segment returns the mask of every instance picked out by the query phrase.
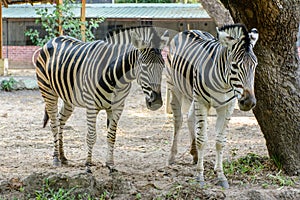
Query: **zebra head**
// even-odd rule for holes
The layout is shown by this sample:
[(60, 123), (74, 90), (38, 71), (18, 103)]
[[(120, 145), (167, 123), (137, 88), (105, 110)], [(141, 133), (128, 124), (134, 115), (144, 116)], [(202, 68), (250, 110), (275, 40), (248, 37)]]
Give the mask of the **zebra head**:
[(227, 71), (228, 77), (228, 81), (231, 86), (234, 90), (237, 97), (240, 110), (244, 111), (248, 111), (252, 109), (256, 104), (256, 100), (254, 90), (254, 83), (255, 69), (258, 63), (257, 58), (253, 51), (253, 48), (256, 43), (258, 39), (258, 31), (254, 27), (249, 34), (247, 30), (244, 25), (237, 24), (239, 25), (231, 25), (223, 27), (218, 30), (218, 37), (222, 45), (227, 47), (229, 51), (228, 67)]
[(146, 38), (134, 31), (131, 31), (131, 42), (135, 48), (137, 48), (139, 52), (136, 64), (135, 70), (137, 82), (142, 88), (143, 92), (147, 96), (145, 97), (147, 108), (151, 110), (156, 110), (161, 107), (163, 103), (161, 93), (161, 88), (162, 74), (165, 63), (162, 54), (162, 50), (167, 44), (169, 40), (168, 34), (167, 30), (160, 38), (154, 31), (150, 36)]

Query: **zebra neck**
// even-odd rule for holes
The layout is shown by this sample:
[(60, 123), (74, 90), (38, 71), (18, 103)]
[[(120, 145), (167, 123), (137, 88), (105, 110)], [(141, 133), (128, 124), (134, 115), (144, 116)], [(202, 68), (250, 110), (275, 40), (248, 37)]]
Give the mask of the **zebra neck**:
[[(121, 84), (122, 85), (127, 84), (136, 79), (135, 71), (134, 66), (135, 68), (136, 59), (138, 56), (138, 50), (128, 48), (128, 51), (124, 52), (124, 54), (120, 56), (114, 61), (110, 64), (106, 73), (105, 73), (108, 77), (108, 78), (112, 83), (112, 85), (117, 85)], [(119, 84), (116, 83), (118, 82)]]
[(216, 70), (215, 73), (220, 75), (220, 79), (224, 89), (227, 90), (231, 87), (229, 83), (230, 75), (230, 68), (231, 64), (230, 64), (232, 61), (232, 57), (229, 50), (226, 48), (222, 48), (219, 54), (219, 59), (218, 57), (217, 67), (214, 69)]
[(128, 80), (132, 81), (136, 79), (136, 69), (139, 56), (140, 53), (139, 50), (134, 48), (135, 49), (131, 49), (128, 53), (127, 51), (125, 58), (127, 64), (124, 71), (126, 71), (126, 75), (128, 79)]

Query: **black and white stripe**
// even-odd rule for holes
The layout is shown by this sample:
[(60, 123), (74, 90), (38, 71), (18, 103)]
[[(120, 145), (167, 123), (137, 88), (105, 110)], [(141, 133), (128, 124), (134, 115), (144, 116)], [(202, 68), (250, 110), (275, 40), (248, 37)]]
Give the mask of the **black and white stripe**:
[(207, 128), (207, 116), (210, 107), (214, 107), (218, 115), (216, 126), (216, 148), (217, 154), (215, 170), (217, 171), (219, 182), (224, 187), (228, 187), (228, 183), (222, 169), (222, 151), (226, 141), (225, 128), (233, 111), (236, 99), (238, 99), (239, 106), (241, 110), (247, 111), (254, 107), (256, 102), (254, 94), (254, 79), (255, 69), (257, 65), (257, 59), (253, 51), (253, 48), (258, 38), (258, 33), (256, 29), (252, 29), (249, 34), (244, 25), (238, 24), (233, 25), (228, 25), (217, 29), (218, 35), (216, 38), (208, 33), (197, 30), (185, 31), (176, 35), (170, 44), (170, 51), (168, 55), (167, 79), (168, 87), (172, 95), (171, 105), (174, 117), (174, 135), (169, 164), (173, 163), (177, 152), (177, 141), (178, 133), (182, 123), (182, 110), (183, 102), (187, 102), (190, 107), (188, 119), (188, 123), (192, 141), (191, 153), (194, 158), (194, 163), (198, 162), (199, 178), (201, 184), (204, 184), (203, 150), (207, 141), (206, 126)]
[[(96, 139), (96, 119), (97, 115), (100, 110), (105, 110), (107, 114), (107, 120), (108, 132), (107, 139), (108, 143), (107, 162), (107, 166), (114, 166), (113, 155), (117, 125), (124, 106), (125, 99), (130, 90), (132, 80), (136, 79), (141, 86), (146, 96), (146, 102), (148, 109), (155, 110), (162, 106), (161, 91), (160, 84), (164, 63), (161, 52), (146, 44), (144, 40), (148, 38), (138, 37), (140, 33), (132, 29), (130, 31), (131, 43), (127, 44), (112, 44), (105, 41), (97, 41), (85, 43), (73, 38), (65, 36), (54, 38), (44, 45), (37, 60), (36, 67), (36, 73), (40, 90), (45, 102), (45, 110), (44, 127), (50, 117), (50, 125), (54, 138), (54, 165), (59, 165), (67, 162), (63, 149), (63, 129), (66, 122), (72, 113), (75, 107), (82, 107), (86, 108), (88, 131), (87, 138), (88, 154), (86, 162), (87, 168), (89, 172), (92, 159), (92, 149)], [(57, 120), (58, 109), (57, 105), (59, 97), (64, 101)], [(160, 45), (165, 45), (165, 40), (159, 40)]]

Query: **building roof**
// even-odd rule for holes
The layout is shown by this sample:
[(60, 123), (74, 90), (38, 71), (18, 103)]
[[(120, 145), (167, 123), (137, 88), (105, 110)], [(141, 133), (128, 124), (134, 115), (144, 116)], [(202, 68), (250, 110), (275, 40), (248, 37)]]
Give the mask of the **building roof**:
[(29, 3), (33, 5), (35, 3), (47, 3), (54, 2), (54, 0), (1, 0), (1, 1), (5, 7), (8, 7), (8, 5), (16, 4), (20, 4)]
[[(147, 19), (209, 19), (210, 17), (200, 4), (86, 4), (86, 18), (92, 18), (103, 17), (107, 19)], [(29, 4), (24, 4), (22, 5), (11, 5), (7, 8), (3, 8), (3, 18), (39, 18), (40, 16), (36, 15), (35, 9), (47, 7), (49, 10), (54, 9), (54, 6), (49, 4), (42, 4), (33, 6)], [(77, 17), (80, 17), (80, 5), (76, 5), (73, 11)]]

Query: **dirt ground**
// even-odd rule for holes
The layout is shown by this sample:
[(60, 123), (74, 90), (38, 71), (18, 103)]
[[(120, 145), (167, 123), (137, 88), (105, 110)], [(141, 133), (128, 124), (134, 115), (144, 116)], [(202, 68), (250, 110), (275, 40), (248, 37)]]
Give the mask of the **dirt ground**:
[[(52, 135), (49, 127), (42, 128), (42, 121), (44, 112), (44, 104), (39, 92), (35, 90), (28, 90), (8, 92), (0, 91), (0, 199), (29, 199), (34, 197), (35, 190), (42, 190), (45, 177), (56, 181), (57, 187), (74, 186), (81, 189), (77, 193), (89, 193), (93, 196), (101, 199), (300, 199), (300, 187), (297, 181), (291, 186), (281, 187), (267, 177), (274, 177), (278, 172), (271, 167), (256, 174), (249, 175), (245, 174), (228, 176), (230, 189), (224, 190), (215, 184), (216, 177), (213, 173), (214, 155), (214, 123), (217, 117), (212, 114), (209, 118), (209, 143), (205, 156), (205, 170), (208, 186), (204, 189), (200, 189), (195, 182), (196, 166), (191, 164), (192, 158), (189, 153), (189, 145), (190, 141), (186, 122), (183, 126), (179, 141), (176, 163), (171, 166), (166, 165), (171, 143), (173, 128), (171, 115), (167, 115), (165, 111), (165, 105), (157, 111), (147, 111), (144, 101), (144, 97), (140, 88), (134, 83), (130, 95), (127, 99), (125, 109), (119, 123), (115, 148), (115, 163), (117, 172), (110, 174), (104, 163), (107, 149), (106, 138), (106, 115), (103, 111), (98, 115), (97, 130), (98, 137), (93, 152), (93, 161), (96, 166), (92, 167), (93, 175), (86, 175), (84, 164), (86, 156), (85, 136), (86, 132), (85, 109), (77, 108), (68, 122), (64, 135), (64, 144), (66, 156), (69, 160), (69, 165), (56, 168), (52, 166)], [(263, 157), (268, 155), (263, 135), (252, 112), (241, 112), (236, 110), (230, 122), (228, 129), (228, 141), (224, 155), (224, 161), (232, 161), (251, 153)], [(165, 95), (165, 86), (162, 91)]]

